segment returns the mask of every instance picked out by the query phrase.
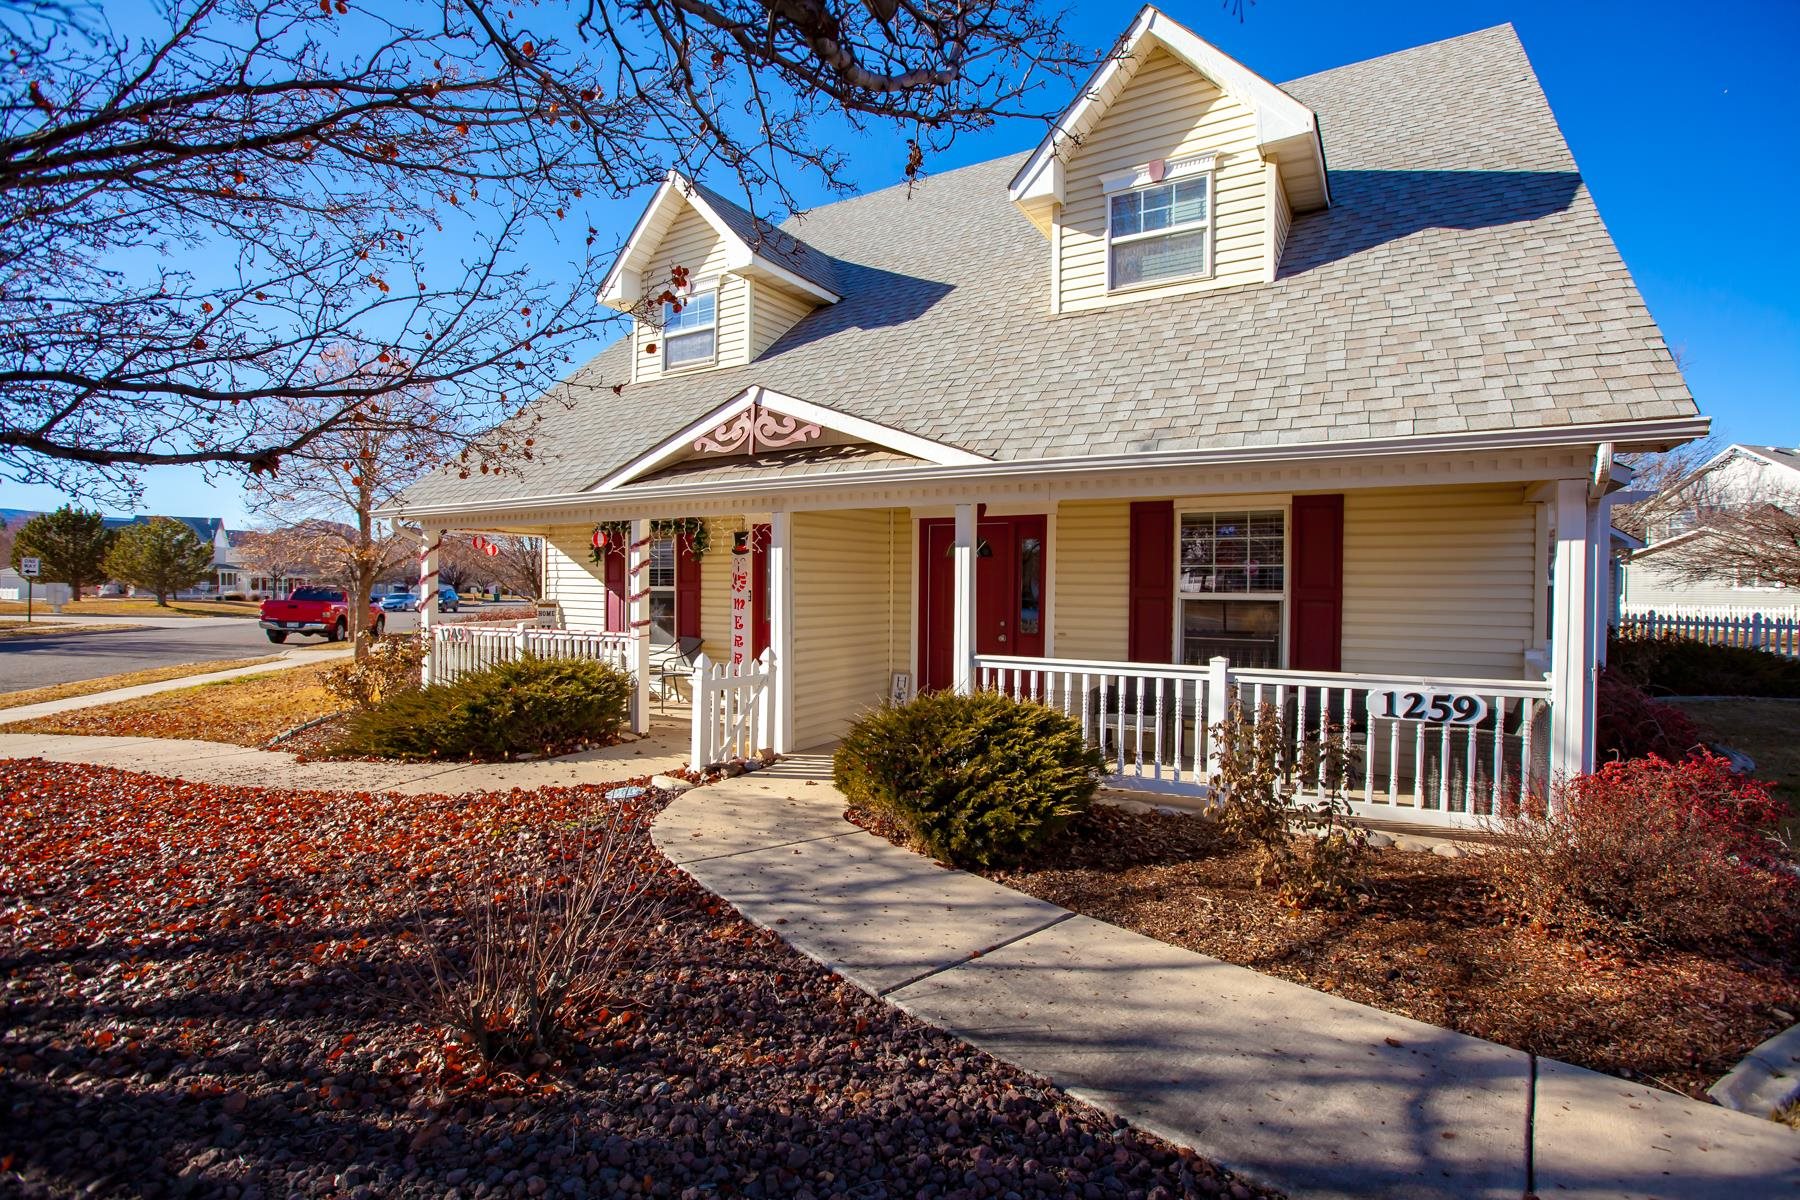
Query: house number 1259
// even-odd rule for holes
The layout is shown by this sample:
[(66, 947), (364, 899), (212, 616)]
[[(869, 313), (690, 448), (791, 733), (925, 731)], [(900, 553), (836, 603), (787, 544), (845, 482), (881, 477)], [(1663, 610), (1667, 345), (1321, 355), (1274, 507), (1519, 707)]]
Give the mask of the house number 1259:
[(1388, 691), (1372, 694), (1370, 698), (1371, 710), (1388, 719), (1450, 723), (1477, 723), (1486, 717), (1488, 710), (1487, 702), (1477, 695), (1407, 691)]

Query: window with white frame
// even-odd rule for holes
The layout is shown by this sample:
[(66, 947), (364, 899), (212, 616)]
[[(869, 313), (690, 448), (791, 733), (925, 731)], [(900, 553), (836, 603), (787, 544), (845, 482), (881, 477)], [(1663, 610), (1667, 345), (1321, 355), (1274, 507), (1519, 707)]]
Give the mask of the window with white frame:
[(1211, 268), (1212, 212), (1212, 179), (1208, 171), (1112, 193), (1108, 199), (1108, 236), (1109, 288), (1118, 289), (1208, 274)]
[(1286, 512), (1281, 509), (1182, 512), (1180, 516), (1177, 572), (1179, 661), (1200, 665), (1219, 655), (1244, 668), (1279, 668), (1282, 664), (1286, 590)]
[(673, 538), (657, 538), (651, 542), (648, 571), (649, 611), (651, 638), (652, 644), (667, 645), (674, 644), (676, 640), (676, 544)]
[(710, 363), (714, 360), (716, 347), (716, 291), (692, 294), (680, 302), (665, 302), (663, 306), (663, 345), (665, 370)]

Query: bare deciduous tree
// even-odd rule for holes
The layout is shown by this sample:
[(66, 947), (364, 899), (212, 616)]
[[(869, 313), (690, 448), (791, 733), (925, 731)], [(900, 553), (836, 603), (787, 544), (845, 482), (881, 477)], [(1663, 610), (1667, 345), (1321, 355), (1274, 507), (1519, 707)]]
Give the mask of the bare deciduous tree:
[(1721, 582), (1761, 587), (1778, 586), (1800, 590), (1800, 493), (1784, 492), (1704, 509), (1697, 515), (1693, 530), (1665, 548), (1657, 560), (1672, 578), (1688, 583)]
[[(318, 0), (168, 0), (141, 32), (120, 32), (111, 13), (77, 0), (0, 0), (0, 40), (12, 80), (0, 102), (0, 473), (16, 480), (130, 495), (142, 467), (194, 463), (268, 472), (394, 395), (423, 394), (466, 435), (467, 469), (495, 469), (529, 448), (502, 420), (561, 377), (611, 314), (593, 302), (600, 269), (613, 251), (575, 216), (592, 197), (621, 197), (677, 168), (690, 177), (728, 175), (777, 218), (796, 207), (788, 176), (797, 169), (836, 189), (848, 185), (845, 161), (823, 140), (829, 120), (899, 122), (912, 133), (906, 177), (951, 136), (1021, 111), (1042, 76), (1085, 64), (1030, 0), (619, 0), (555, 0), (514, 8), (473, 0)], [(329, 371), (315, 369), (328, 347), (340, 350)]]

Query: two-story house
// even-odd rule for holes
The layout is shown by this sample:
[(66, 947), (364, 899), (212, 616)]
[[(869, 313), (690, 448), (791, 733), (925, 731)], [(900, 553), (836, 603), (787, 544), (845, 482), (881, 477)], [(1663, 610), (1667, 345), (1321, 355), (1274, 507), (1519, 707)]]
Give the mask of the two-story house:
[[(1595, 208), (1514, 31), (1499, 27), (1275, 85), (1148, 7), (1042, 142), (1027, 152), (826, 206), (774, 230), (711, 189), (672, 176), (653, 195), (599, 299), (648, 318), (564, 383), (538, 435), (541, 458), (507, 480), (433, 475), (393, 511), (426, 527), (540, 534), (560, 623), (644, 672), (659, 643), (698, 645), (711, 660), (766, 656), (755, 705), (695, 713), (695, 722), (758, 723), (752, 742), (795, 750), (832, 743), (860, 709), (913, 689), (995, 687), (1045, 700), (1082, 720), (1124, 783), (1180, 791), (1204, 785), (1210, 727), (1230, 696), (1276, 704), (1296, 728), (1345, 727), (1360, 748), (1353, 801), (1369, 815), (1463, 824), (1590, 764), (1595, 648), (1606, 611), (1604, 496), (1622, 484), (1616, 453), (1681, 444), (1707, 429)], [(438, 629), (441, 667), (464, 631)]]

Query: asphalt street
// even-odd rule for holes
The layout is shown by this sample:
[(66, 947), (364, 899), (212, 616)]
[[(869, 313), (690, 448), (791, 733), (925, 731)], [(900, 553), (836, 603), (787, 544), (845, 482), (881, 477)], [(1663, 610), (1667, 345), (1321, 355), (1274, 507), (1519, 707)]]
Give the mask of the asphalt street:
[[(149, 627), (0, 639), (0, 691), (20, 690), (178, 664), (256, 657), (281, 652), (281, 648), (271, 645), (255, 620), (242, 618), (190, 618)], [(123, 619), (122, 626), (134, 623)]]

